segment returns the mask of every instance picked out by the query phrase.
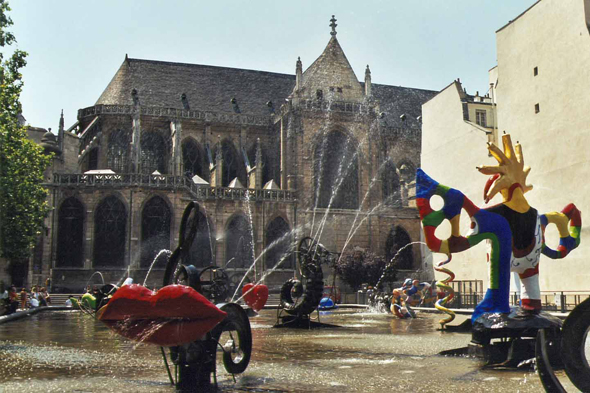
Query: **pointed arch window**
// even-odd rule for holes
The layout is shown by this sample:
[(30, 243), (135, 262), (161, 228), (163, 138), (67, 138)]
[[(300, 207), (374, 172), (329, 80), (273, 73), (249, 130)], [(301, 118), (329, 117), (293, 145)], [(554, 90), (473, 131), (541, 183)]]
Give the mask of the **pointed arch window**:
[[(158, 196), (154, 196), (145, 204), (142, 212), (141, 231), (141, 252), (140, 263), (141, 267), (149, 267), (159, 252), (164, 249), (169, 251), (170, 247), (170, 235), (171, 213), (170, 209), (164, 199)], [(167, 258), (159, 258), (155, 267), (161, 268), (165, 266)]]
[(291, 246), (292, 238), (289, 226), (282, 217), (276, 217), (268, 226), (266, 232), (266, 242), (265, 246), (266, 252), (266, 260), (265, 264), (267, 269), (272, 269), (276, 266), (280, 269), (293, 269), (293, 263), (294, 261), (291, 252), (292, 251)]
[[(230, 141), (224, 140), (221, 145), (221, 153), (223, 162), (222, 175), (222, 186), (227, 187), (232, 180), (237, 177), (243, 186), (247, 185), (245, 165), (241, 156)], [(216, 157), (217, 155), (217, 148), (216, 150)]]
[(390, 159), (382, 166), (381, 177), (382, 185), (383, 201), (385, 205), (390, 206), (397, 207), (402, 206), (401, 191), (400, 179), (397, 173), (396, 167)]
[(385, 255), (387, 263), (395, 257), (394, 265), (397, 270), (409, 270), (413, 269), (414, 262), (413, 259), (412, 246), (407, 246), (411, 241), (411, 239), (407, 232), (400, 226), (395, 226), (390, 232), (386, 241), (385, 248)]
[(88, 153), (87, 164), (87, 170), (94, 170), (98, 169), (98, 148), (94, 148)]
[(118, 173), (123, 173), (128, 170), (128, 152), (130, 141), (130, 134), (123, 130), (119, 129), (112, 132), (109, 137), (107, 152), (107, 167), (112, 170)]
[(251, 227), (244, 216), (236, 216), (229, 222), (226, 234), (226, 264), (228, 268), (248, 268), (254, 261), (254, 247)]
[(163, 174), (167, 173), (168, 151), (168, 147), (164, 138), (160, 133), (153, 131), (147, 131), (141, 133), (141, 142), (140, 163), (141, 173), (146, 174), (151, 174), (156, 170)]
[(191, 139), (187, 139), (182, 145), (182, 153), (184, 173), (187, 177), (191, 178), (196, 175), (205, 180), (208, 180), (209, 177), (204, 168), (206, 168), (205, 161), (201, 150), (196, 142)]
[[(275, 177), (277, 172), (274, 163), (266, 153), (265, 149), (261, 147), (262, 176), (262, 183), (260, 187), (264, 186), (267, 182), (274, 179), (277, 184), (281, 180)], [(253, 168), (256, 164), (256, 155), (257, 147), (255, 143), (248, 151), (248, 160)]]
[(350, 209), (357, 209), (359, 204), (358, 199), (358, 160), (355, 151), (358, 146), (352, 138), (348, 138), (341, 132), (335, 131), (328, 134), (316, 147), (314, 154), (314, 176), (315, 206), (321, 208)]
[(84, 208), (81, 202), (75, 197), (70, 197), (63, 201), (59, 209), (58, 216), (57, 251), (56, 260), (56, 267), (83, 267), (84, 227)]
[(199, 221), (197, 228), (197, 233), (193, 242), (190, 248), (188, 257), (189, 259), (189, 263), (197, 267), (205, 267), (210, 265), (214, 265), (214, 249), (215, 243), (212, 228), (206, 216), (200, 211), (197, 213)]
[(94, 266), (117, 267), (121, 267), (124, 265), (125, 255), (126, 233), (127, 213), (124, 205), (116, 196), (109, 196), (102, 200), (98, 206), (95, 213), (94, 257)]

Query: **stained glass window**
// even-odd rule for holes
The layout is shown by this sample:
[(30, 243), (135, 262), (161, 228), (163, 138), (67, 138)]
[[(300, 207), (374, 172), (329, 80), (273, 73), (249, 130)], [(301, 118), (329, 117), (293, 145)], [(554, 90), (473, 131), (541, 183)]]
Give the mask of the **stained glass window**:
[(292, 247), (291, 243), (293, 240), (290, 234), (290, 228), (283, 218), (277, 216), (268, 226), (266, 232), (266, 242), (265, 246), (266, 250), (266, 269), (273, 269), (276, 265), (278, 269), (293, 269)]
[(95, 213), (94, 259), (94, 266), (102, 266), (115, 267), (124, 266), (125, 254), (127, 214), (124, 204), (115, 196), (109, 196), (102, 200), (98, 206)]
[(355, 153), (356, 145), (351, 138), (347, 138), (343, 133), (335, 131), (328, 134), (316, 147), (314, 157), (314, 180), (315, 206), (321, 208), (350, 209), (357, 209), (359, 204), (358, 199), (358, 161)]
[[(141, 254), (140, 265), (143, 267), (149, 267), (158, 253), (162, 250), (170, 250), (170, 235), (171, 213), (167, 204), (163, 198), (156, 196), (150, 199), (144, 206), (142, 213), (141, 230)], [(156, 267), (165, 267), (167, 258), (161, 257), (157, 262)]]
[(84, 215), (84, 208), (81, 202), (77, 198), (69, 197), (63, 201), (58, 212), (57, 252), (56, 259), (56, 267), (83, 267)]

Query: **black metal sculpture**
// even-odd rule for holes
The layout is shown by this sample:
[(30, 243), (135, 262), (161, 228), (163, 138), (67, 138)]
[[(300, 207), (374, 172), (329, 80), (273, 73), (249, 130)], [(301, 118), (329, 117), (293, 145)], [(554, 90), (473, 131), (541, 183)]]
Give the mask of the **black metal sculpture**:
[[(175, 367), (176, 379), (172, 377), (164, 350), (162, 350), (170, 379), (180, 391), (208, 392), (215, 388), (211, 382), (211, 375), (215, 376), (216, 368), (216, 354), (218, 345), (223, 351), (223, 361), (226, 371), (233, 374), (238, 374), (245, 371), (249, 363), (252, 350), (252, 335), (248, 316), (241, 306), (234, 303), (221, 303), (216, 306), (227, 313), (227, 317), (220, 323), (201, 340), (180, 346), (170, 347), (170, 356)], [(182, 261), (187, 260), (188, 252), (197, 232), (199, 218), (198, 211), (198, 205), (194, 202), (190, 202), (184, 212), (181, 222), (178, 246), (169, 259), (164, 276), (163, 285), (169, 285), (174, 283), (190, 286), (213, 302), (226, 301), (229, 294), (229, 279), (224, 270), (213, 265), (200, 270), (191, 265), (183, 265)]]
[[(299, 242), (297, 253), (300, 279), (292, 278), (285, 282), (281, 288), (280, 295), (280, 301), (277, 316), (277, 322), (276, 327), (281, 327), (285, 326), (294, 327), (310, 327), (318, 324), (311, 321), (310, 316), (317, 309), (323, 294), (324, 285), (323, 278), (322, 264), (327, 264), (333, 266), (338, 254), (330, 252), (322, 245), (314, 240), (310, 237), (305, 237)], [(289, 315), (282, 315), (283, 312)], [(281, 323), (278, 322), (280, 318)]]

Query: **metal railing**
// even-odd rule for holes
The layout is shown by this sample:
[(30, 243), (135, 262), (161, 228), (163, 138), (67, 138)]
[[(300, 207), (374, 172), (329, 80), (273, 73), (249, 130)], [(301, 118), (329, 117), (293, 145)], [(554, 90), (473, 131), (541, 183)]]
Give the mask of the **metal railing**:
[[(579, 304), (589, 297), (590, 297), (590, 293), (586, 292), (570, 291), (548, 292), (541, 292), (541, 301), (543, 310), (548, 311), (567, 312), (571, 311)], [(484, 293), (468, 293), (456, 292), (454, 302), (449, 305), (453, 308), (473, 308), (483, 299)], [(510, 295), (510, 305), (517, 306), (520, 302), (520, 298), (516, 292), (512, 292)]]
[(273, 190), (218, 187), (213, 187), (206, 185), (197, 185), (190, 179), (184, 176), (144, 174), (69, 174), (55, 173), (52, 182), (47, 186), (57, 186), (91, 188), (142, 187), (164, 189), (184, 189), (190, 191), (195, 200), (212, 200), (216, 199), (229, 200), (244, 200), (290, 202), (295, 202), (295, 192), (287, 190)]

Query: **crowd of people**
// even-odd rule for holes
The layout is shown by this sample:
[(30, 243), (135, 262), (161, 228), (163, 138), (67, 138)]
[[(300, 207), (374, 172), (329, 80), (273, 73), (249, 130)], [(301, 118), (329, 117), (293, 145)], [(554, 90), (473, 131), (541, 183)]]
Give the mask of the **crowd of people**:
[(7, 289), (4, 284), (0, 282), (0, 315), (11, 314), (17, 311), (21, 311), (42, 306), (47, 306), (51, 304), (51, 298), (46, 288), (40, 286), (34, 285), (29, 289), (23, 287), (19, 292), (15, 285), (12, 285)]

